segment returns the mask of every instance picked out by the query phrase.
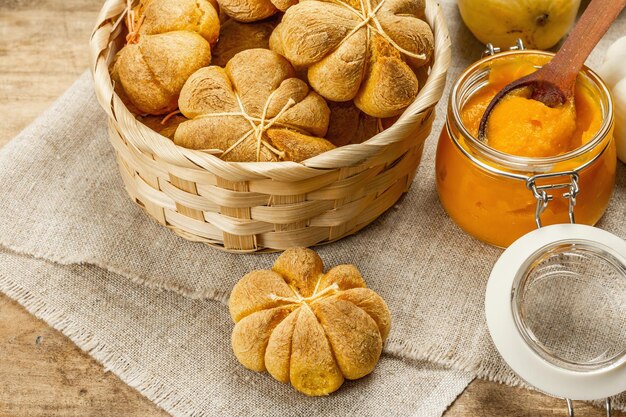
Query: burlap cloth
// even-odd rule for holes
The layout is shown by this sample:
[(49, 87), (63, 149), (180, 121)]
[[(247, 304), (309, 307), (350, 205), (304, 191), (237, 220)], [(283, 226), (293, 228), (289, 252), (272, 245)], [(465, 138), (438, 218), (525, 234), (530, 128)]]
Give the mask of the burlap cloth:
[[(393, 314), (393, 326), (380, 363), (372, 375), (358, 382), (348, 382), (339, 392), (327, 398), (309, 399), (263, 374), (250, 373), (238, 365), (231, 352), (229, 339), (232, 326), (224, 303), (234, 283), (249, 270), (270, 267), (276, 255), (232, 255), (182, 239), (150, 220), (125, 193), (107, 137), (105, 116), (96, 103), (90, 76), (86, 74), (39, 119), (0, 151), (0, 289), (63, 333), (133, 387), (174, 415), (389, 415), (438, 416), (475, 376), (512, 384), (521, 383), (501, 360), (491, 343), (483, 316), (486, 279), (501, 251), (480, 243), (460, 231), (441, 209), (434, 185), (434, 157), (437, 136), (445, 118), (445, 98), (439, 106), (438, 118), (426, 146), (423, 161), (410, 192), (394, 208), (357, 235), (317, 249), (328, 266), (349, 262), (358, 265), (369, 285), (386, 300)], [(463, 68), (480, 57), (482, 47), (461, 24), (453, 1), (443, 3), (450, 27), (454, 56), (448, 84), (452, 83)], [(626, 239), (626, 182), (624, 166), (620, 165), (614, 198), (600, 226)], [(625, 32), (626, 20), (622, 15), (589, 61), (596, 64), (609, 43)]]

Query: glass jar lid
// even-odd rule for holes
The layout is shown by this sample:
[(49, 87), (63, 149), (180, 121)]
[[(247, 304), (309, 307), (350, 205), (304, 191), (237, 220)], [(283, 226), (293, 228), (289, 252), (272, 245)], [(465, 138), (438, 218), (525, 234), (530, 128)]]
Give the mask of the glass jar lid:
[(626, 390), (626, 242), (613, 234), (594, 227), (572, 224), (561, 224), (538, 229), (520, 238), (507, 249), (495, 264), (488, 282), (485, 301), (487, 323), (493, 342), (503, 358), (518, 375), (531, 385), (551, 395), (577, 400), (592, 400), (610, 397)]

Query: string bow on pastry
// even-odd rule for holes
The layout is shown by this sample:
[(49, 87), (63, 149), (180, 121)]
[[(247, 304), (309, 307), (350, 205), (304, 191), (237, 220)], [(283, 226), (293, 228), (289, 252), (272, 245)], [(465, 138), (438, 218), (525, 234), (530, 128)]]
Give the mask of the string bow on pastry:
[(179, 101), (179, 109), (190, 120), (179, 125), (175, 137), (175, 143), (188, 148), (209, 151), (228, 161), (253, 161), (262, 162), (286, 160), (299, 162), (335, 147), (323, 138), (328, 128), (330, 111), (324, 99), (310, 89), (305, 82), (295, 77), (295, 70), (284, 58), (267, 49), (252, 49), (237, 53), (224, 68), (213, 66), (200, 69), (189, 78), (182, 89)]

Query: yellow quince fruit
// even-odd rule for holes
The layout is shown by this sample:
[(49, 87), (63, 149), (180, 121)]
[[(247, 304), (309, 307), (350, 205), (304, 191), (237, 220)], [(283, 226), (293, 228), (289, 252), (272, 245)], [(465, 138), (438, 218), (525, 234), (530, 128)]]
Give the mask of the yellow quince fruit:
[(514, 45), (517, 38), (521, 38), (527, 48), (544, 50), (553, 47), (571, 28), (575, 20), (580, 4), (580, 0), (458, 0), (459, 11), (465, 23), (472, 33), (483, 43), (491, 43), (497, 46), (504, 48)]

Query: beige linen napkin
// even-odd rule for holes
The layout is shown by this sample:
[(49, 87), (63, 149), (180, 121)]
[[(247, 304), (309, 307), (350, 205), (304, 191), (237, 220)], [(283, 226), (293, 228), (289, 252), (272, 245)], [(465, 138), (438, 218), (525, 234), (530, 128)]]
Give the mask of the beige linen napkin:
[[(326, 264), (357, 263), (367, 281), (389, 304), (394, 320), (382, 363), (367, 383), (350, 383), (348, 389), (331, 398), (310, 403), (267, 378), (241, 370), (232, 360), (227, 340), (230, 329), (223, 305), (200, 298), (224, 302), (234, 283), (250, 269), (269, 267), (276, 255), (233, 255), (187, 242), (153, 222), (132, 204), (122, 188), (111, 147), (106, 143), (105, 118), (95, 102), (88, 77), (84, 76), (44, 117), (0, 151), (0, 243), (5, 249), (0, 289), (58, 328), (133, 386), (174, 413), (185, 414), (189, 410), (219, 410), (215, 404), (228, 400), (212, 392), (213, 402), (194, 394), (217, 382), (241, 387), (237, 395), (255, 399), (251, 386), (262, 385), (257, 392), (268, 393), (267, 409), (290, 410), (302, 404), (321, 408), (328, 402), (360, 414), (395, 406), (400, 401), (390, 393), (400, 385), (405, 385), (404, 397), (410, 406), (388, 411), (403, 416), (420, 403), (431, 413), (439, 412), (474, 375), (511, 384), (520, 383), (493, 348), (484, 321), (484, 294), (487, 277), (501, 251), (478, 242), (460, 231), (441, 209), (434, 185), (434, 156), (437, 136), (445, 118), (445, 100), (440, 103), (438, 117), (425, 149), (424, 158), (410, 192), (394, 208), (357, 235), (318, 249)], [(460, 22), (454, 1), (446, 0), (443, 5), (450, 26), (454, 60), (447, 89), (466, 65), (479, 58), (482, 49)], [(599, 226), (626, 239), (626, 171), (620, 164), (613, 202)], [(622, 16), (599, 46), (590, 61), (596, 64), (608, 44), (626, 31), (626, 19)], [(71, 320), (100, 342), (94, 345), (63, 325)], [(465, 372), (453, 374), (423, 366), (424, 359)], [(185, 336), (172, 342), (181, 349), (171, 348), (166, 334), (186, 332)], [(90, 292), (107, 303), (90, 301), (87, 308), (80, 298), (90, 299)], [(203, 368), (215, 356), (216, 368)], [(148, 344), (135, 336), (149, 333)], [(283, 395), (293, 398), (284, 403), (276, 402)], [(428, 394), (440, 399), (429, 406)], [(171, 371), (189, 378), (181, 379), (168, 375)], [(185, 398), (194, 404), (176, 407)], [(178, 369), (171, 362), (185, 362)], [(265, 397), (255, 403), (264, 406)], [(430, 383), (432, 391), (423, 388)]]
[(172, 271), (182, 267), (191, 278), (190, 283), (207, 281), (203, 295), (224, 301), (226, 293), (248, 267), (269, 268), (276, 254), (260, 257), (227, 255), (206, 246), (185, 241), (153, 223), (126, 196), (114, 162), (114, 155), (106, 138), (105, 119), (96, 102), (90, 75), (86, 73), (53, 107), (0, 152), (0, 290), (23, 305), (31, 312), (62, 332), (120, 378), (170, 413), (177, 416), (388, 416), (438, 417), (474, 378), (471, 373), (385, 352), (373, 374), (358, 381), (348, 382), (335, 394), (321, 398), (309, 398), (263, 374), (247, 371), (234, 358), (229, 343), (233, 326), (226, 305), (220, 301), (188, 298), (173, 291), (165, 291), (134, 283), (128, 277), (145, 283), (186, 276)]
[(73, 340), (80, 347), (131, 386), (175, 416), (231, 416), (235, 417), (298, 416), (352, 416), (356, 417), (397, 416), (432, 417), (440, 415), (473, 378), (468, 373), (448, 370), (433, 363), (408, 360), (385, 354), (375, 371), (369, 376), (358, 381), (348, 382), (336, 393), (327, 397), (315, 398), (307, 397), (263, 374), (251, 372), (239, 365), (230, 350), (231, 321), (226, 306), (215, 301), (189, 299), (172, 292), (155, 290), (133, 283), (126, 278), (91, 265), (62, 265), (0, 249), (0, 289)]

